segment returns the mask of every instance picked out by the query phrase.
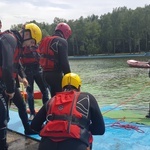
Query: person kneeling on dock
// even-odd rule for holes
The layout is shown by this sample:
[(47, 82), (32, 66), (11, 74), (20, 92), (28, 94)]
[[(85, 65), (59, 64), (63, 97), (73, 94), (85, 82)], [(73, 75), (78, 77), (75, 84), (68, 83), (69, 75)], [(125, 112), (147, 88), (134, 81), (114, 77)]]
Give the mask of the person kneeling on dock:
[[(39, 145), (39, 150), (88, 150), (92, 149), (92, 142), (93, 140), (92, 135), (103, 135), (105, 132), (105, 126), (103, 117), (96, 100), (93, 95), (87, 92), (80, 92), (81, 83), (81, 79), (77, 74), (73, 73), (69, 73), (64, 76), (62, 80), (62, 84), (63, 92), (59, 92), (47, 102), (42, 107), (34, 118), (31, 123), (31, 128), (35, 131), (39, 132), (40, 136), (42, 137), (41, 141)], [(46, 122), (46, 124), (43, 123)]]

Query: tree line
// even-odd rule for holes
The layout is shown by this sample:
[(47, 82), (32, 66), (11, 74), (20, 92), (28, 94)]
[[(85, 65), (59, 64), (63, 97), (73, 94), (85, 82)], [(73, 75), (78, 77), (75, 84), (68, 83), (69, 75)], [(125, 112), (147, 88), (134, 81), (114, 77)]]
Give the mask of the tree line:
[[(72, 35), (68, 41), (69, 50), (68, 52), (69, 56), (91, 55), (104, 54), (129, 53), (137, 53), (146, 52), (150, 51), (150, 5), (145, 5), (145, 8), (137, 7), (135, 10), (129, 9), (126, 7), (121, 7), (113, 9), (112, 13), (108, 13), (100, 16), (94, 14), (85, 18), (81, 16), (79, 19), (73, 20), (68, 20), (61, 18), (55, 18), (52, 24), (44, 23), (46, 22), (39, 23), (34, 20), (30, 22), (36, 23), (42, 29), (43, 37), (48, 35), (52, 35), (56, 26), (59, 22), (65, 22), (69, 24), (72, 30)], [(12, 25), (10, 29), (15, 29), (19, 30), (22, 26), (22, 24), (17, 25)]]

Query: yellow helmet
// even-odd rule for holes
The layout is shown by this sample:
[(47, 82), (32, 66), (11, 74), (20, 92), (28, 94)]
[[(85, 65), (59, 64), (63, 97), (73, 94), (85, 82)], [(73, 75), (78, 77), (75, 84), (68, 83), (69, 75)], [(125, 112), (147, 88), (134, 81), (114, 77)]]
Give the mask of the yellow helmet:
[(32, 23), (27, 23), (26, 25), (25, 23), (25, 28), (24, 26), (25, 30), (30, 30), (31, 34), (31, 36), (36, 42), (37, 45), (41, 40), (42, 38), (42, 34), (41, 30), (36, 24)]
[(79, 76), (77, 74), (73, 73), (69, 73), (65, 75), (64, 76), (62, 80), (62, 88), (63, 88), (68, 85), (71, 85), (78, 89), (79, 86), (81, 86), (81, 80)]

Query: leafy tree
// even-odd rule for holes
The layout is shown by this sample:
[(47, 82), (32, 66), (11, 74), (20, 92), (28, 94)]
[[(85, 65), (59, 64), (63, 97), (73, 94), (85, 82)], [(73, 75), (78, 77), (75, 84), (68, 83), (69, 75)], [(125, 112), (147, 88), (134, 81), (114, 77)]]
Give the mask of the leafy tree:
[[(127, 7), (119, 7), (113, 9), (112, 13), (108, 13), (100, 16), (92, 14), (92, 15), (85, 18), (82, 15), (79, 19), (73, 20), (68, 20), (61, 18), (55, 17), (52, 24), (44, 23), (46, 22), (39, 23), (34, 20), (29, 22), (36, 23), (42, 29), (43, 37), (53, 34), (55, 29), (56, 25), (61, 22), (65, 22), (69, 24), (72, 30), (72, 34), (68, 41), (68, 50), (69, 48), (68, 54), (73, 56), (84, 55), (106, 54), (125, 53), (138, 53), (150, 51), (150, 5), (146, 5), (144, 8), (138, 7), (134, 10), (131, 9), (127, 9)], [(22, 27), (22, 23), (17, 25), (12, 25), (11, 28), (19, 31)]]

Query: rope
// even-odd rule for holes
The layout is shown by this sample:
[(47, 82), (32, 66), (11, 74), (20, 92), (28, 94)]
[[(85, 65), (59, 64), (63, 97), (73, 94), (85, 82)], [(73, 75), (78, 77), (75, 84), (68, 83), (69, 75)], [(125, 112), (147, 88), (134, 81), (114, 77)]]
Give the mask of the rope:
[[(133, 129), (134, 130), (140, 133), (144, 133), (144, 131), (138, 128), (140, 127), (129, 124), (122, 124), (121, 125), (120, 120), (116, 122), (111, 125), (111, 127), (114, 127), (123, 128), (127, 130)], [(134, 94), (125, 101), (119, 104), (115, 107), (109, 110), (104, 112), (103, 115), (115, 109), (124, 104), (125, 104), (130, 101), (144, 90), (147, 85), (149, 85), (149, 83), (144, 86)], [(120, 119), (124, 121), (125, 119), (125, 117), (122, 117), (124, 118)]]
[(130, 130), (132, 129), (140, 133), (144, 133), (143, 129), (142, 131), (138, 126), (136, 126), (129, 124), (121, 124), (120, 121), (118, 121), (114, 123), (110, 126), (112, 127), (125, 128), (123, 129)]
[(124, 104), (125, 104), (130, 101), (133, 100), (134, 96), (135, 97), (143, 91), (148, 84), (149, 86), (149, 83), (147, 84), (146, 85), (142, 87), (143, 88), (139, 90), (125, 101), (122, 102), (113, 108), (109, 110), (104, 112), (103, 114), (102, 112), (103, 115), (115, 109)]

